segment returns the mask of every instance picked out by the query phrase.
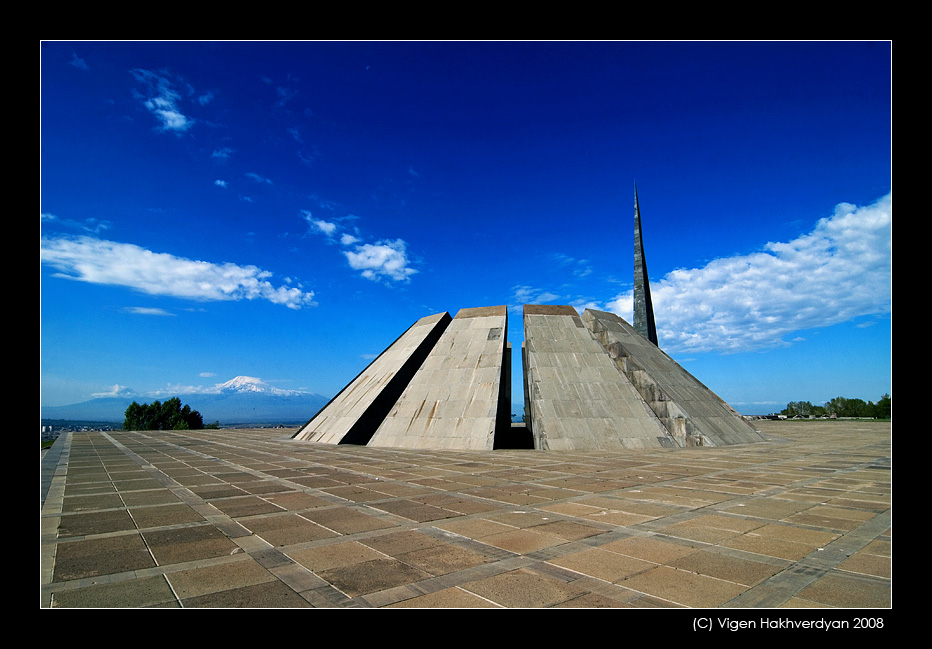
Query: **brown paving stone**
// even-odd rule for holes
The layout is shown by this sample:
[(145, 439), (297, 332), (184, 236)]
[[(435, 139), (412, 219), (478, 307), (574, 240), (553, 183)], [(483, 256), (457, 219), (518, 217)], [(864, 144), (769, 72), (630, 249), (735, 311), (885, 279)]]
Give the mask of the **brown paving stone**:
[(837, 565), (836, 568), (844, 571), (887, 578), (892, 577), (892, 562), (890, 556), (881, 556), (869, 553), (865, 551), (861, 551), (854, 554)]
[(195, 526), (142, 532), (148, 545), (159, 564), (163, 566), (178, 563), (229, 555), (239, 547), (212, 525)]
[(321, 507), (330, 506), (334, 503), (323, 498), (303, 492), (298, 492), (292, 491), (289, 492), (266, 495), (265, 499), (272, 502), (282, 508), (292, 511), (297, 511)]
[(892, 604), (892, 595), (889, 581), (871, 580), (832, 572), (804, 588), (795, 596), (799, 599), (813, 601), (824, 605), (843, 608), (889, 608)]
[(660, 564), (669, 563), (697, 551), (697, 546), (693, 544), (683, 544), (671, 542), (652, 537), (632, 536), (602, 545), (601, 549)]
[(498, 508), (493, 504), (486, 501), (464, 498), (456, 494), (442, 494), (412, 498), (412, 500), (437, 507), (463, 515), (478, 514), (497, 510)]
[(114, 493), (117, 489), (108, 481), (104, 482), (84, 483), (76, 483), (70, 482), (66, 484), (64, 491), (65, 497), (109, 493)]
[(591, 548), (550, 560), (549, 563), (586, 575), (610, 582), (615, 582), (637, 573), (653, 568), (657, 564), (597, 548)]
[(435, 523), (434, 527), (466, 537), (474, 539), (481, 539), (488, 536), (505, 532), (515, 529), (505, 524), (483, 519), (454, 519), (452, 520), (445, 520)]
[(55, 560), (54, 581), (64, 581), (141, 569), (156, 566), (140, 534), (130, 534), (62, 543), (58, 544)]
[(814, 548), (808, 544), (801, 543), (757, 535), (749, 534), (727, 539), (720, 544), (723, 546), (757, 554), (794, 561), (798, 561), (812, 552)]
[(355, 597), (388, 589), (420, 581), (431, 575), (398, 560), (387, 558), (382, 558), (316, 572), (319, 576), (350, 597)]
[(691, 521), (687, 521), (658, 529), (657, 532), (674, 537), (705, 543), (716, 544), (724, 543), (728, 540), (741, 534), (731, 530), (722, 529), (717, 527), (710, 527), (695, 523)]
[(383, 558), (384, 554), (362, 544), (357, 541), (339, 543), (307, 549), (287, 551), (288, 556), (313, 572), (317, 572)]
[(771, 577), (781, 571), (783, 567), (761, 562), (738, 558), (708, 551), (698, 551), (668, 563), (672, 567), (732, 582), (746, 586), (751, 586)]
[(430, 505), (411, 500), (394, 500), (387, 502), (382, 502), (372, 505), (381, 510), (418, 522), (425, 522), (438, 520), (460, 516), (455, 512)]
[(232, 589), (182, 600), (182, 605), (186, 608), (312, 608), (311, 604), (282, 582), (278, 581), (269, 582)]
[(350, 507), (334, 507), (332, 508), (312, 510), (303, 514), (307, 518), (323, 526), (343, 534), (350, 534), (394, 527), (394, 524), (383, 520), (374, 515), (367, 514)]
[(198, 496), (206, 500), (226, 498), (246, 495), (245, 491), (232, 485), (224, 484), (217, 484), (216, 483), (190, 487), (190, 490)]
[(507, 608), (537, 608), (555, 606), (579, 596), (582, 592), (578, 587), (546, 577), (525, 569), (519, 569), (461, 585), (463, 589), (473, 593)]
[(172, 504), (144, 507), (132, 508), (130, 511), (137, 527), (141, 529), (201, 522), (205, 519), (187, 504)]
[(169, 491), (164, 489), (152, 490), (132, 492), (121, 492), (122, 499), (127, 507), (146, 505), (172, 504), (181, 502), (179, 498)]
[(310, 521), (296, 514), (285, 514), (252, 518), (242, 521), (242, 525), (274, 546), (283, 546), (309, 542), (339, 536), (339, 534)]
[(653, 569), (633, 576), (617, 583), (623, 586), (665, 600), (688, 607), (709, 608), (720, 606), (743, 592), (747, 587), (730, 582), (665, 566), (660, 566)]
[(559, 537), (543, 534), (528, 530), (515, 529), (482, 537), (480, 542), (518, 554), (525, 554), (565, 543), (567, 541)]
[(291, 488), (276, 481), (263, 480), (261, 481), (244, 483), (239, 485), (244, 491), (254, 495), (261, 495), (267, 498), (269, 494), (291, 491)]
[(233, 518), (272, 513), (284, 511), (284, 509), (264, 499), (257, 496), (250, 495), (214, 500), (210, 501), (213, 506), (224, 513)]
[(257, 584), (275, 581), (276, 577), (251, 558), (239, 559), (222, 564), (209, 566), (169, 573), (166, 577), (179, 598), (184, 599)]
[(386, 499), (386, 495), (380, 492), (371, 490), (361, 486), (355, 485), (340, 485), (342, 486), (328, 487), (322, 490), (327, 493), (354, 502), (370, 502)]
[(458, 588), (448, 588), (440, 591), (408, 599), (388, 605), (386, 608), (498, 608), (501, 607), (481, 597)]
[(445, 545), (444, 541), (414, 530), (405, 530), (367, 538), (361, 542), (371, 548), (390, 556), (396, 557), (406, 553), (427, 548)]
[(531, 528), (534, 532), (552, 535), (567, 540), (578, 540), (604, 533), (605, 529), (573, 521), (557, 520), (538, 525)]
[(552, 608), (582, 608), (589, 609), (612, 608), (632, 608), (632, 604), (594, 593), (587, 593), (575, 598), (553, 605)]
[(789, 500), (767, 499), (763, 499), (741, 504), (725, 509), (726, 512), (732, 513), (743, 516), (750, 516), (774, 520), (781, 520), (812, 507), (812, 503)]
[(89, 512), (63, 515), (59, 523), (58, 536), (63, 537), (83, 536), (130, 530), (134, 530), (137, 526), (126, 510), (118, 509), (99, 512)]
[(108, 509), (117, 509), (123, 507), (123, 501), (119, 494), (113, 493), (106, 494), (86, 495), (65, 497), (63, 501), (62, 510), (63, 513)]
[(397, 559), (430, 575), (443, 575), (494, 562), (489, 556), (475, 551), (442, 542), (441, 544), (416, 550), (398, 555)]
[(163, 576), (157, 576), (95, 585), (89, 587), (53, 593), (52, 600), (52, 608), (132, 608), (178, 606), (177, 599)]

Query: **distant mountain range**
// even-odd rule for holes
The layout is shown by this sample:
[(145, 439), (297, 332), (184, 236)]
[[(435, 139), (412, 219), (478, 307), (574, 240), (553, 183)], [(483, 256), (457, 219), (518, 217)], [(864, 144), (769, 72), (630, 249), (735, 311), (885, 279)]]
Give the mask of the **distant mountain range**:
[(256, 378), (240, 376), (207, 391), (185, 394), (181, 393), (158, 397), (131, 394), (96, 398), (83, 402), (66, 406), (40, 407), (41, 419), (112, 422), (122, 424), (126, 408), (134, 401), (138, 403), (150, 403), (156, 400), (163, 401), (174, 396), (201, 414), (205, 425), (218, 421), (222, 427), (239, 424), (260, 425), (299, 425), (305, 423), (330, 401), (330, 397), (306, 392), (278, 389)]

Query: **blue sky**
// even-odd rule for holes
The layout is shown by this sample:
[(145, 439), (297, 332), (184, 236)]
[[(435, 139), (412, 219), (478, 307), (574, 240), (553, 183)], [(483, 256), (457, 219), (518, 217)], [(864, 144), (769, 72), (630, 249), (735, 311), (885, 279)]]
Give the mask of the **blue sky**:
[(209, 390), (238, 375), (257, 377), (276, 387), (333, 395), (411, 324), (424, 315), (476, 306), (510, 305), (509, 336), (515, 350), (514, 396), (520, 402), (521, 304), (546, 303), (611, 310), (630, 320), (633, 276), (633, 201), (636, 182), (661, 348), (739, 411), (754, 415), (780, 409), (790, 401), (825, 402), (837, 396), (875, 401), (892, 389), (891, 354), (892, 273), (891, 44), (887, 42), (440, 42), (43, 42), (41, 46), (41, 398), (43, 405), (64, 405), (111, 393), (158, 397)]

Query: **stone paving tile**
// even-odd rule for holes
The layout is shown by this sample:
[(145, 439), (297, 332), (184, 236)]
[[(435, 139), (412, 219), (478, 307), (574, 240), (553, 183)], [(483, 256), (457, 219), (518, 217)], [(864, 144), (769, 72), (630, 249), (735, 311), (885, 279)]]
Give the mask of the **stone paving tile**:
[(228, 556), (239, 547), (213, 525), (199, 525), (195, 526), (155, 530), (142, 532), (147, 544), (159, 565), (167, 565), (217, 557)]
[(328, 569), (316, 572), (319, 576), (350, 597), (356, 597), (419, 581), (429, 577), (429, 573), (424, 572), (399, 560), (387, 558), (381, 558)]
[(760, 422), (777, 441), (740, 447), (589, 453), (415, 451), (291, 443), (281, 431), (253, 430), (74, 433), (63, 439), (68, 451), (49, 455), (61, 466), (51, 477), (41, 518), (41, 599), (45, 607), (215, 607), (466, 608), (470, 607), (659, 608), (754, 606), (781, 607), (890, 607), (892, 550), (889, 424), (873, 424)]
[(549, 563), (586, 575), (611, 582), (616, 582), (630, 576), (656, 567), (655, 563), (608, 551), (601, 548), (591, 548), (554, 559), (550, 559)]
[(81, 579), (101, 575), (107, 575), (151, 567), (156, 564), (145, 543), (138, 533), (115, 536), (107, 536), (58, 544), (55, 560), (54, 581), (63, 581)]
[(889, 581), (871, 580), (843, 574), (833, 573), (825, 576), (803, 589), (795, 596), (799, 599), (807, 600), (828, 606), (843, 608), (870, 608), (889, 607), (891, 603), (891, 591)]
[(384, 554), (374, 549), (355, 541), (348, 541), (302, 550), (295, 550), (286, 552), (291, 558), (313, 572), (318, 573), (322, 571), (368, 561), (384, 558)]
[(518, 554), (527, 554), (564, 543), (565, 539), (524, 529), (515, 529), (482, 537), (481, 541), (486, 544)]
[(166, 577), (179, 598), (183, 600), (219, 592), (278, 580), (275, 576), (252, 559), (241, 555), (234, 561), (168, 573)]
[(292, 511), (298, 511), (330, 506), (334, 503), (326, 499), (303, 492), (293, 491), (288, 492), (272, 494), (265, 496), (265, 500), (269, 501), (282, 508)]
[(327, 528), (343, 534), (350, 534), (393, 527), (392, 523), (383, 520), (375, 515), (368, 514), (349, 507), (331, 507), (333, 508), (311, 510), (303, 513), (303, 516)]
[(142, 529), (202, 522), (206, 519), (185, 503), (130, 508), (130, 512), (137, 527)]
[(547, 577), (535, 573), (526, 569), (519, 569), (461, 585), (463, 589), (507, 608), (538, 608), (555, 606), (573, 599), (583, 593), (578, 587)]
[(312, 608), (311, 604), (281, 581), (272, 581), (190, 598), (182, 600), (182, 605), (186, 608)]
[(285, 514), (250, 518), (239, 522), (243, 526), (261, 537), (273, 546), (286, 546), (340, 536), (336, 533), (295, 514)]
[(699, 608), (712, 608), (720, 606), (745, 590), (745, 586), (703, 575), (666, 566), (660, 566), (617, 582), (623, 586), (665, 600), (685, 606)]
[(406, 599), (386, 606), (386, 608), (499, 608), (502, 607), (486, 599), (457, 587), (452, 587), (440, 591)]
[(698, 544), (686, 543), (675, 543), (653, 536), (631, 536), (599, 546), (602, 550), (625, 555), (658, 564), (665, 564), (678, 560), (695, 552), (702, 547)]
[(709, 551), (698, 551), (670, 562), (669, 565), (679, 570), (685, 570), (750, 587), (780, 572), (786, 566), (783, 564), (777, 565), (755, 561)]
[(284, 509), (258, 496), (248, 495), (250, 496), (241, 496), (211, 500), (212, 505), (225, 514), (233, 518), (280, 512)]
[(91, 512), (62, 515), (59, 525), (58, 532), (58, 537), (68, 537), (94, 535), (120, 531), (135, 530), (136, 526), (133, 520), (125, 509), (107, 510), (100, 512)]
[(100, 584), (78, 589), (56, 592), (52, 598), (52, 607), (73, 608), (134, 608), (157, 607), (175, 607), (179, 605), (175, 595), (163, 576), (155, 576)]

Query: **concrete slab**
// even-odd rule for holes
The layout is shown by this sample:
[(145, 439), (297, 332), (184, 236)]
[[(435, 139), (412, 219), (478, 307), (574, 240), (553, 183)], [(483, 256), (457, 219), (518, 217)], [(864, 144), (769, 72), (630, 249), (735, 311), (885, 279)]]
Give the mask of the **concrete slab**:
[(679, 446), (690, 444), (711, 445), (742, 444), (762, 441), (761, 435), (732, 408), (632, 326), (613, 313), (589, 309), (582, 314), (584, 324), (611, 357), (617, 367), (630, 381)]
[(503, 306), (460, 309), (369, 442), (370, 447), (465, 450), (491, 450), (495, 447), (497, 434), (510, 432), (510, 359), (507, 341), (507, 308)]
[(615, 366), (600, 344), (592, 337), (573, 307), (549, 305), (524, 305), (525, 344), (523, 349), (525, 381), (525, 421), (533, 436), (534, 447), (541, 450), (607, 450), (672, 447), (672, 438), (629, 381)]
[(380, 425), (451, 321), (449, 314), (444, 312), (425, 317), (418, 320), (337, 395), (295, 435), (295, 439), (335, 444), (342, 443), (367, 444)]

